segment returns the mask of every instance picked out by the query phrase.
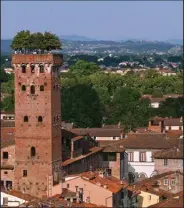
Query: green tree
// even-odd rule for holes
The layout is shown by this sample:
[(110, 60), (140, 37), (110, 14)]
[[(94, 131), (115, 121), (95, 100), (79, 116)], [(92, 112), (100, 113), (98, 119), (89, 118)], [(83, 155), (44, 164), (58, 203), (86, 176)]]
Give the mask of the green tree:
[(137, 127), (142, 126), (146, 126), (148, 121), (149, 115), (149, 101), (147, 100), (140, 100), (140, 95), (138, 91), (136, 90), (125, 87), (116, 90), (112, 101), (109, 108), (110, 114), (109, 113), (109, 118), (107, 119), (107, 123), (118, 123), (119, 121), (130, 130), (134, 130)]
[(75, 64), (70, 67), (70, 72), (71, 72), (77, 75), (89, 75), (94, 73), (100, 70), (98, 66), (95, 63), (91, 62), (87, 62), (82, 60), (78, 60)]
[(14, 109), (14, 96), (11, 95), (3, 99), (3, 101), (1, 103), (1, 109), (5, 111), (13, 111)]
[(65, 120), (69, 122), (73, 122), (75, 126), (84, 128), (89, 127), (100, 127), (102, 123), (102, 118), (104, 113), (103, 111), (103, 107), (101, 103), (98, 95), (94, 89), (93, 90), (91, 86), (83, 85), (77, 85), (75, 86), (66, 88), (62, 88), (62, 119)]

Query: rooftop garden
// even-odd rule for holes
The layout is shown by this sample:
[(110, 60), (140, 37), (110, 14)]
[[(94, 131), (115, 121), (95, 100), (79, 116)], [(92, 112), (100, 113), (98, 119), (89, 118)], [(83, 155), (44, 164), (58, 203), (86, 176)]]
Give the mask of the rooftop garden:
[(32, 33), (28, 30), (24, 30), (19, 32), (18, 32), (14, 38), (13, 39), (11, 46), (15, 53), (38, 53), (46, 53), (52, 50), (55, 50), (62, 49), (62, 45), (58, 36), (49, 32), (42, 33), (38, 32), (36, 33)]

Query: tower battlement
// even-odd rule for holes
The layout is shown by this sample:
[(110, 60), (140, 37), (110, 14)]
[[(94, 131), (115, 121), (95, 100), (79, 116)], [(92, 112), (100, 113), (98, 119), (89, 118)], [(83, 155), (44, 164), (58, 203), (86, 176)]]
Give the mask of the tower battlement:
[(52, 63), (56, 65), (62, 65), (63, 63), (63, 55), (59, 54), (13, 54), (12, 57), (12, 64), (24, 64), (22, 63), (26, 64), (29, 63), (27, 64), (34, 63)]

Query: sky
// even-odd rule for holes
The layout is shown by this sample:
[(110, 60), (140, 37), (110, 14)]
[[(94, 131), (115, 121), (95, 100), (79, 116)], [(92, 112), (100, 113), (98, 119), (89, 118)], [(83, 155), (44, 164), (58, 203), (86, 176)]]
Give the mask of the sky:
[(102, 1), (14, 1), (3, 1), (1, 4), (1, 39), (10, 39), (14, 37), (18, 31), (29, 29), (32, 32), (41, 32), (50, 31), (58, 35), (78, 35), (85, 36), (90, 38), (106, 40), (121, 40), (132, 39), (155, 40), (182, 39), (183, 35), (183, 1)]

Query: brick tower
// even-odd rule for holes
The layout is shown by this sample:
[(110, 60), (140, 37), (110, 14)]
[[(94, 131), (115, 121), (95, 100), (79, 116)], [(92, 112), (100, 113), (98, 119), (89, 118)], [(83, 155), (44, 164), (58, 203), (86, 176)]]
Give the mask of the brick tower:
[(16, 162), (15, 167), (15, 174), (14, 189), (19, 190), (25, 193), (41, 197), (44, 196), (51, 196), (54, 185), (57, 185), (60, 181), (60, 164), (62, 160), (61, 141), (61, 101), (59, 79), (59, 68), (63, 63), (63, 58), (61, 55), (45, 54), (14, 54), (12, 58), (12, 64), (15, 70), (15, 158)]

